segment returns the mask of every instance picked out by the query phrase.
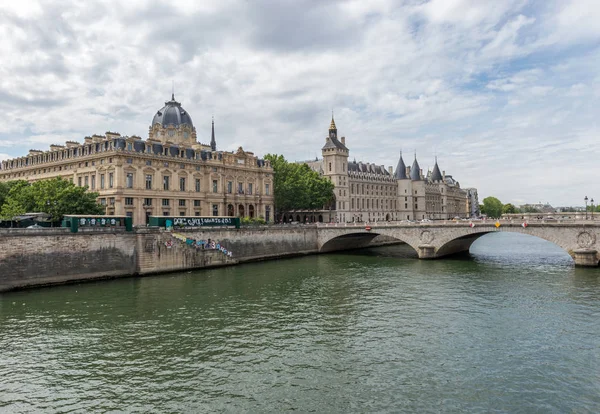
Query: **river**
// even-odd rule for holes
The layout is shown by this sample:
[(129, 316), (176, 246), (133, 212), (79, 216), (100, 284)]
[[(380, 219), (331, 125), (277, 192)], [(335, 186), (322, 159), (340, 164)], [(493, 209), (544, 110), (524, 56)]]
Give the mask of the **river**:
[(0, 294), (0, 412), (20, 413), (33, 412), (277, 412), (288, 411), (330, 413), (365, 412), (461, 412), (592, 413), (600, 411), (600, 269), (576, 269), (568, 255), (557, 246), (529, 236), (501, 232), (483, 237), (472, 245), (470, 259), (423, 261), (407, 258), (402, 246), (390, 246), (359, 252), (310, 256), (187, 273), (76, 284)]

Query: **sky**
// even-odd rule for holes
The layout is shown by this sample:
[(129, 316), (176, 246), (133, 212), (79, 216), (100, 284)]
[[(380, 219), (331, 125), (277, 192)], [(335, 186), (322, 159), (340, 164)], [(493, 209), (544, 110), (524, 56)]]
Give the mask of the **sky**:
[(461, 187), (477, 187), (480, 200), (490, 195), (515, 204), (548, 202), (555, 206), (583, 205), (584, 196), (600, 199), (600, 124), (600, 0), (251, 0), (105, 1), (77, 0), (0, 2), (0, 142), (0, 160), (25, 155), (30, 151), (110, 131), (147, 138), (152, 117), (170, 98), (173, 86), (176, 98), (192, 117), (199, 141), (209, 143), (213, 115), (218, 149), (232, 151), (241, 146), (259, 156), (269, 153), (283, 154), (290, 161), (320, 158), (333, 109), (339, 136), (345, 136), (351, 159), (395, 167), (401, 151), (408, 166), (416, 155), (423, 170), (432, 169), (437, 155), (439, 167), (460, 182)]

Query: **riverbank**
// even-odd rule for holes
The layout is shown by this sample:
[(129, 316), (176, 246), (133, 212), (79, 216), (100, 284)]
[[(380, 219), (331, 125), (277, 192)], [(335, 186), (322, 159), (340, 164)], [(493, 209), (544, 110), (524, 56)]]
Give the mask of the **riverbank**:
[[(63, 228), (39, 229), (0, 229), (0, 292), (36, 287), (102, 279), (110, 279), (234, 265), (240, 263), (278, 259), (319, 253), (316, 226), (259, 226), (238, 229), (232, 228), (207, 228), (192, 230), (167, 231), (159, 228), (139, 228), (130, 233), (120, 229), (81, 229), (77, 234)], [(399, 243), (394, 238), (377, 235), (369, 245), (377, 246)], [(363, 248), (368, 246), (363, 243), (353, 248)]]

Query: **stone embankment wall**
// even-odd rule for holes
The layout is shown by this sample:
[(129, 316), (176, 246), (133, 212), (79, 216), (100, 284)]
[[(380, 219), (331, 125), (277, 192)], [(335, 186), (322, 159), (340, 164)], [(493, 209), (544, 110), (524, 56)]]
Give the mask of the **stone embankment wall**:
[[(316, 228), (308, 226), (296, 227), (286, 226), (281, 228), (263, 227), (244, 229), (210, 229), (169, 232), (155, 228), (140, 228), (133, 232), (111, 229), (97, 229), (72, 233), (62, 228), (38, 230), (30, 229), (0, 230), (0, 292), (24, 287), (56, 284), (90, 279), (107, 278), (229, 265), (242, 262), (313, 253), (318, 252)], [(185, 238), (196, 240), (214, 241), (232, 253), (230, 256), (218, 250), (203, 248), (199, 245), (186, 243)]]

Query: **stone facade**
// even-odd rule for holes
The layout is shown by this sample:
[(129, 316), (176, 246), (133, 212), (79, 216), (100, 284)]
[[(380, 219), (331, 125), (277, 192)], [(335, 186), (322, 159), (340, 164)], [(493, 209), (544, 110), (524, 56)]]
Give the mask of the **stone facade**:
[(51, 145), (49, 151), (31, 150), (27, 156), (3, 161), (0, 165), (0, 181), (19, 180), (32, 181), (57, 177), (62, 177), (99, 194), (98, 202), (105, 206), (106, 214), (132, 216), (135, 225), (145, 225), (150, 215), (190, 216), (218, 216), (261, 217), (268, 221), (273, 221), (273, 172), (268, 160), (259, 159), (252, 152), (244, 151), (241, 147), (235, 152), (217, 151), (213, 122), (210, 146), (196, 141), (196, 130), (189, 115), (173, 97), (156, 114), (150, 127), (148, 139), (144, 140), (137, 136), (122, 136), (117, 133), (110, 132), (85, 138), (83, 143), (69, 141), (64, 145)]
[(440, 171), (436, 160), (433, 171), (423, 174), (416, 157), (411, 167), (406, 167), (401, 154), (395, 174), (393, 168), (355, 161), (349, 162), (349, 153), (345, 136), (338, 139), (337, 128), (332, 118), (326, 142), (322, 149), (322, 160), (305, 161), (314, 170), (329, 178), (334, 184), (335, 203), (328, 209), (318, 212), (294, 212), (290, 218), (312, 221), (341, 222), (366, 222), (431, 219), (465, 218), (470, 216), (468, 194), (453, 177)]

